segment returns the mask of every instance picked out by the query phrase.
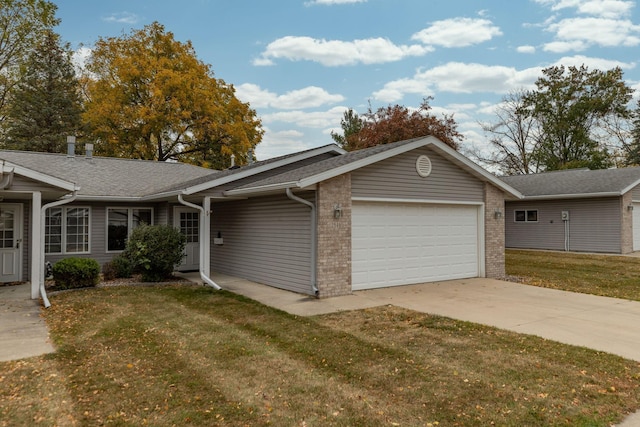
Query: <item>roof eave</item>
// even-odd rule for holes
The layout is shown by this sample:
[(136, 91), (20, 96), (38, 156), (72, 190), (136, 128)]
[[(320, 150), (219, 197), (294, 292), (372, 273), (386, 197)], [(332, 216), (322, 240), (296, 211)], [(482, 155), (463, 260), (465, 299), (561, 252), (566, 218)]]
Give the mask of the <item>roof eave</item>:
[(212, 180), (204, 183), (189, 187), (180, 192), (185, 195), (190, 195), (201, 191), (205, 191), (215, 187), (276, 168), (280, 167), (322, 154), (333, 152), (344, 155), (346, 151), (334, 144), (319, 147), (297, 155), (293, 155), (284, 159), (233, 174), (217, 179)]
[(524, 196), (523, 201), (547, 200), (570, 199), (594, 198), (615, 197), (619, 197), (624, 193), (618, 192), (601, 192), (597, 193), (588, 193), (566, 194), (541, 195), (529, 196)]
[(8, 161), (4, 161), (3, 170), (7, 168), (12, 169), (16, 174), (57, 187), (70, 192), (81, 190), (79, 186), (72, 182), (68, 181), (27, 168)]

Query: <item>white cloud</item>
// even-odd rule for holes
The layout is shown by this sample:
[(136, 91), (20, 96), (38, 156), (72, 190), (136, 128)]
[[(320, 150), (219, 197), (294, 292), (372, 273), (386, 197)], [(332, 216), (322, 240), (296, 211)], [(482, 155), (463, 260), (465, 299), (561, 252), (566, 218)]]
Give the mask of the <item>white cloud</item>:
[(268, 128), (264, 128), (265, 132), (261, 143), (256, 146), (255, 155), (258, 160), (264, 160), (270, 158), (279, 156), (286, 153), (290, 153), (304, 150), (308, 148), (305, 144), (304, 140), (305, 134), (296, 130), (272, 131)]
[(616, 18), (628, 15), (634, 6), (634, 1), (618, 0), (534, 0), (538, 3), (551, 8), (554, 11), (559, 11), (565, 9), (574, 8), (578, 13), (605, 18)]
[(532, 87), (533, 83), (540, 73), (540, 68), (532, 68), (519, 71), (512, 67), (500, 66), (491, 66), (474, 63), (449, 62), (443, 65), (424, 70), (419, 70), (413, 77), (393, 81), (386, 84), (383, 88), (373, 94), (373, 98), (386, 102), (397, 102), (406, 94), (418, 94), (426, 97), (436, 89), (442, 92), (467, 93), (494, 93), (503, 94), (517, 88), (526, 87)]
[(554, 33), (558, 43), (559, 41), (584, 47), (591, 45), (595, 45), (607, 47), (620, 46), (637, 46), (640, 42), (640, 26), (634, 24), (629, 20), (618, 20), (599, 18), (590, 18), (575, 18), (565, 19), (548, 26), (547, 30)]
[(635, 68), (636, 64), (634, 63), (627, 63), (620, 61), (600, 58), (581, 56), (583, 55), (574, 55), (576, 56), (563, 57), (556, 61), (553, 65), (575, 66), (578, 67), (582, 65), (586, 66), (591, 70), (597, 69), (600, 70), (608, 70), (619, 66), (622, 70)]
[(290, 123), (302, 127), (306, 127), (320, 129), (329, 128), (340, 122), (340, 120), (343, 116), (344, 112), (349, 107), (340, 106), (334, 107), (326, 111), (308, 112), (298, 110), (265, 114), (261, 116), (263, 123), (273, 123), (277, 122)]
[(435, 45), (449, 48), (456, 47), (463, 47), (478, 44), (492, 39), (493, 37), (502, 35), (501, 30), (489, 20), (485, 19), (459, 18), (453, 18), (434, 22), (431, 26), (416, 33), (412, 36), (412, 40), (417, 40), (427, 45)]
[(136, 14), (128, 12), (121, 12), (119, 13), (115, 13), (108, 16), (102, 18), (103, 21), (111, 23), (135, 24), (139, 22), (139, 18)]
[(77, 72), (85, 69), (86, 62), (92, 53), (92, 49), (86, 46), (82, 46), (73, 52), (71, 60)]
[(518, 46), (516, 49), (517, 53), (533, 54), (536, 52), (536, 48), (534, 46), (528, 45), (524, 45), (522, 46)]
[(577, 40), (569, 42), (567, 41), (556, 41), (547, 43), (543, 46), (543, 50), (548, 52), (561, 53), (572, 51), (581, 51), (586, 50), (587, 46), (584, 42)]
[(359, 63), (366, 64), (375, 64), (399, 61), (407, 57), (424, 55), (433, 49), (418, 45), (396, 45), (386, 38), (373, 38), (348, 41), (317, 39), (309, 37), (287, 36), (270, 43), (260, 57), (253, 61), (255, 66), (273, 65), (273, 60), (282, 58), (294, 61), (306, 60), (320, 63), (326, 66), (335, 66), (354, 65)]
[(338, 94), (331, 94), (321, 88), (314, 86), (310, 86), (302, 89), (290, 91), (282, 95), (278, 95), (272, 92), (265, 90), (254, 84), (246, 83), (235, 87), (237, 97), (245, 102), (249, 102), (253, 108), (266, 108), (270, 107), (280, 109), (291, 109), (312, 108), (344, 101), (345, 97)]

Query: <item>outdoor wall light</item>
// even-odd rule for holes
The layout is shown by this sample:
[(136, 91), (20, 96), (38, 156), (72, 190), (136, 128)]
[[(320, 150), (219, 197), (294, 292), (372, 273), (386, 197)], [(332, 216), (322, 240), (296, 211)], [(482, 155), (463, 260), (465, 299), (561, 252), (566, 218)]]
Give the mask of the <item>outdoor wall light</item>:
[(494, 215), (495, 219), (499, 219), (502, 218), (502, 211), (500, 209), (496, 209), (494, 212)]
[(633, 204), (631, 204), (627, 206), (627, 209), (630, 211), (632, 211), (634, 208)]
[(335, 219), (337, 219), (341, 218), (342, 214), (342, 208), (340, 204), (335, 204), (333, 208), (333, 215)]

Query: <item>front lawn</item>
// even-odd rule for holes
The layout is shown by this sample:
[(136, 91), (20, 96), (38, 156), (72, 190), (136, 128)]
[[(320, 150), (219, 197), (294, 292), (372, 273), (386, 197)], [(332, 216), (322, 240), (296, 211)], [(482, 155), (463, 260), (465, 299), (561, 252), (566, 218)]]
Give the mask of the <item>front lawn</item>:
[(619, 357), (532, 337), (389, 306), (307, 318), (296, 317), (224, 291), (184, 284), (147, 287), (99, 288), (52, 295), (52, 307), (44, 312), (58, 350), (52, 355), (0, 363), (0, 425), (128, 425), (267, 426), (458, 426), (481, 425), (520, 426), (609, 426), (640, 406), (640, 364)]
[(506, 253), (506, 273), (511, 276), (516, 276), (524, 283), (532, 285), (576, 292), (640, 301), (640, 258), (610, 255), (598, 255), (545, 251), (532, 251), (508, 249)]

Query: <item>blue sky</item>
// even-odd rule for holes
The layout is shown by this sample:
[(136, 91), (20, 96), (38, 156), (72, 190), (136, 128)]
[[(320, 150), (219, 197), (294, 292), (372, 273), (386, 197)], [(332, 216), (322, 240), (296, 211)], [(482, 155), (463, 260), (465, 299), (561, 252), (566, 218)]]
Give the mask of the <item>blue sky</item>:
[(155, 21), (159, 22), (180, 41), (191, 41), (200, 60), (211, 65), (216, 76), (235, 86), (238, 98), (251, 104), (262, 120), (266, 134), (255, 152), (259, 160), (331, 143), (330, 130), (340, 130), (340, 120), (345, 110), (351, 107), (362, 115), (370, 104), (374, 109), (396, 103), (411, 108), (417, 107), (425, 96), (432, 96), (433, 113), (453, 114), (465, 138), (462, 151), (483, 150), (487, 143), (479, 123), (495, 120), (492, 110), (509, 91), (532, 88), (542, 69), (554, 65), (585, 65), (592, 69), (607, 70), (619, 65), (623, 70), (626, 83), (640, 93), (640, 72), (637, 65), (640, 49), (640, 12), (636, 1), (616, 0), (275, 0), (108, 0), (52, 0), (58, 7), (57, 15), (62, 21), (57, 31), (82, 57), (98, 38), (122, 35)]

